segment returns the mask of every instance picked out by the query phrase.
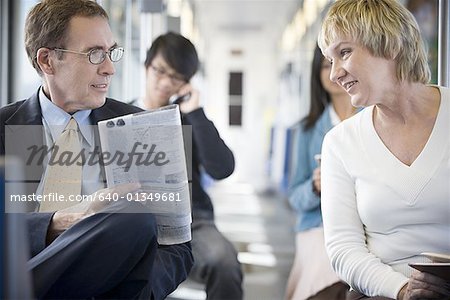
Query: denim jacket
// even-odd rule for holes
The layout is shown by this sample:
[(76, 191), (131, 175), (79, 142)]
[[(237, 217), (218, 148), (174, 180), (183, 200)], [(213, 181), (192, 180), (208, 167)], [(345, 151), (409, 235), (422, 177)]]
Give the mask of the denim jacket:
[(297, 220), (296, 231), (304, 231), (315, 227), (322, 226), (322, 219), (320, 203), (320, 197), (313, 192), (312, 176), (314, 168), (317, 168), (317, 163), (314, 158), (314, 154), (320, 154), (323, 140), (326, 133), (333, 127), (331, 121), (328, 105), (313, 127), (305, 131), (303, 127), (299, 131), (297, 139), (297, 149), (296, 170), (290, 182), (288, 191), (290, 204), (297, 214)]

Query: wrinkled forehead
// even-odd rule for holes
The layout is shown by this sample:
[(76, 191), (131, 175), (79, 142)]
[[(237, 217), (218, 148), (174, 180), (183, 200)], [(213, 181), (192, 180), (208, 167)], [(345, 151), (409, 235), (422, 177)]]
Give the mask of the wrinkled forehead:
[(80, 49), (101, 48), (106, 50), (116, 44), (117, 44), (114, 38), (107, 19), (100, 16), (89, 17), (81, 16), (75, 16), (70, 20), (66, 40), (69, 47), (75, 47)]

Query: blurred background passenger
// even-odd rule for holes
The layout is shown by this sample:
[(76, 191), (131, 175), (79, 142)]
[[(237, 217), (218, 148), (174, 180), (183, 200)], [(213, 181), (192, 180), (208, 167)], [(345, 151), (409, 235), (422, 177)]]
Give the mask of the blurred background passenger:
[(195, 264), (189, 276), (195, 281), (205, 284), (206, 288), (207, 299), (242, 299), (242, 273), (235, 248), (216, 227), (214, 220), (214, 213), (212, 203), (210, 198), (201, 185), (201, 171), (206, 173), (214, 179), (222, 179), (231, 175), (234, 170), (234, 155), (221, 138), (215, 126), (206, 116), (199, 102), (199, 91), (190, 84), (190, 80), (198, 70), (199, 62), (195, 47), (189, 40), (177, 33), (169, 32), (156, 38), (148, 51), (145, 63), (146, 73), (146, 93), (144, 99), (140, 99), (136, 104), (146, 109), (155, 109), (169, 104), (174, 101), (178, 103), (182, 116), (182, 124), (192, 126), (192, 210), (193, 214), (192, 235), (192, 248)]
[(344, 299), (349, 286), (340, 280), (332, 269), (327, 255), (325, 251), (323, 234), (322, 219), (320, 206), (321, 200), (321, 183), (320, 156), (323, 139), (325, 135), (331, 128), (354, 114), (355, 110), (345, 90), (329, 79), (331, 68), (331, 63), (323, 58), (320, 48), (316, 46), (312, 63), (311, 78), (311, 88), (310, 107), (308, 115), (302, 120), (298, 138), (297, 153), (297, 165), (295, 175), (290, 183), (289, 200), (292, 207), (297, 213), (298, 219), (296, 229), (296, 250), (294, 263), (288, 281), (286, 295), (287, 299)]
[(343, 87), (351, 97), (352, 104), (357, 107), (368, 107), (357, 115), (332, 129), (324, 139), (322, 155), (322, 206), (326, 246), (334, 269), (354, 290), (350, 292), (349, 299), (450, 299), (449, 282), (430, 273), (415, 271), (409, 264), (427, 261), (422, 252), (450, 253), (450, 191), (449, 187), (450, 167), (448, 163), (450, 155), (450, 92), (448, 88), (429, 85), (430, 75), (426, 52), (417, 23), (411, 13), (396, 0), (338, 0), (331, 7), (324, 21), (319, 38), (319, 44), (324, 54), (332, 63), (331, 79)]

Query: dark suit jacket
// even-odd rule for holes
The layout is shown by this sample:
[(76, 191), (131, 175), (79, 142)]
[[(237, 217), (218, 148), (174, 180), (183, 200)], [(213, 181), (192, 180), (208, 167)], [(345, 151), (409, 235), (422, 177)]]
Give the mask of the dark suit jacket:
[[(43, 143), (42, 120), (42, 115), (38, 97), (38, 91), (32, 96), (25, 100), (19, 101), (4, 107), (0, 109), (0, 155), (5, 155), (5, 147), (11, 147), (10, 143), (16, 143), (20, 145), (23, 141), (29, 145), (32, 144), (39, 145)], [(176, 289), (179, 283), (185, 280), (192, 266), (193, 262), (190, 243), (168, 246), (159, 246), (155, 260), (152, 278), (152, 294), (155, 299), (162, 299), (171, 292)], [(27, 218), (32, 257), (44, 249), (47, 232), (53, 213), (28, 213)], [(142, 111), (142, 109), (111, 99), (107, 98), (105, 103), (102, 107), (92, 110), (90, 117), (93, 125), (100, 121), (136, 112)], [(38, 167), (29, 172), (36, 173), (31, 176), (27, 170), (27, 194), (35, 192), (43, 169)], [(30, 126), (20, 126), (22, 125), (42, 125), (40, 126), (35, 126), (32, 133), (29, 132)], [(13, 138), (6, 139), (8, 132), (12, 134)]]
[(192, 150), (191, 161), (192, 191), (192, 209), (194, 225), (196, 221), (209, 220), (214, 220), (214, 212), (212, 202), (209, 196), (206, 192), (201, 183), (201, 169), (215, 180), (223, 179), (229, 176), (233, 173), (235, 164), (234, 157), (232, 152), (221, 138), (214, 124), (206, 116), (203, 109), (199, 108), (187, 114), (182, 115), (183, 121), (183, 125), (188, 125), (192, 126)]

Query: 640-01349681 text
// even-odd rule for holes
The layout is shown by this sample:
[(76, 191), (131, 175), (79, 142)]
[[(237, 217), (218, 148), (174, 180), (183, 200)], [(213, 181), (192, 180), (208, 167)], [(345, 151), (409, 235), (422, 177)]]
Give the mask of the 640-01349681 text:
[(140, 201), (147, 202), (145, 201), (156, 202), (160, 201), (164, 202), (168, 201), (169, 202), (181, 202), (180, 193), (165, 192), (161, 193), (159, 192), (155, 193), (137, 192), (135, 193), (127, 193), (126, 197), (128, 201)]

